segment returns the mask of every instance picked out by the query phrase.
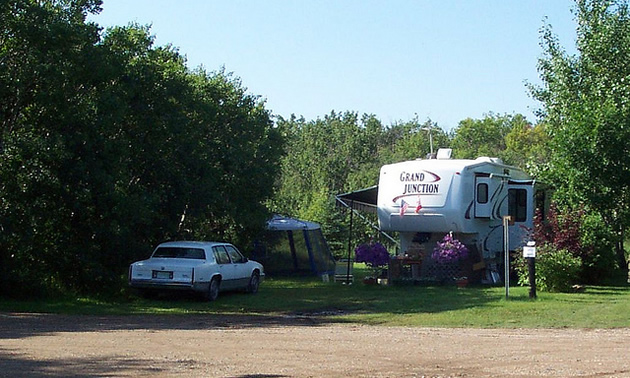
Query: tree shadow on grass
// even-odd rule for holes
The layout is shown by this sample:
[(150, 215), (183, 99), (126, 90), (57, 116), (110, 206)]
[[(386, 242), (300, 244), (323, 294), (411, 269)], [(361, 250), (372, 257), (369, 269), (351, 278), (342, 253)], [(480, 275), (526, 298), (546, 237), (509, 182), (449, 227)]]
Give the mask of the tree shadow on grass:
[(583, 294), (594, 295), (607, 295), (605, 296), (614, 295), (627, 295), (630, 291), (630, 286), (586, 286)]
[[(313, 327), (336, 323), (349, 323), (342, 315), (357, 313), (365, 314), (396, 313), (400, 314), (431, 313), (475, 307), (496, 300), (481, 289), (460, 290), (453, 288), (431, 287), (360, 287), (343, 287), (333, 284), (301, 288), (268, 288), (253, 296), (240, 293), (225, 293), (215, 302), (206, 302), (193, 297), (170, 297), (154, 300), (140, 300), (119, 305), (128, 307), (126, 312), (109, 314), (110, 307), (115, 308), (116, 304), (85, 304), (84, 314), (66, 314), (11, 312), (0, 313), (0, 339), (11, 339), (62, 332), (91, 332), (121, 330), (191, 330), (299, 326)], [(103, 306), (99, 315), (88, 315), (98, 313), (98, 306)], [(52, 304), (49, 312), (55, 312)]]
[(401, 314), (426, 313), (434, 313), (482, 306), (487, 303), (498, 300), (495, 296), (479, 288), (461, 289), (451, 287), (429, 286), (425, 287), (411, 286), (385, 286), (361, 287), (360, 283), (356, 289), (350, 288), (342, 289), (335, 293), (332, 287), (333, 293), (326, 291), (311, 294), (299, 305), (303, 307), (301, 311), (307, 311), (311, 310), (316, 312), (320, 309), (335, 309), (341, 312), (379, 313), (397, 313)]
[[(342, 316), (355, 313), (366, 314), (392, 313), (398, 314), (433, 313), (477, 307), (499, 300), (495, 294), (481, 288), (459, 289), (452, 287), (385, 286), (356, 284), (351, 286), (336, 283), (309, 283), (305, 285), (269, 285), (254, 296), (237, 292), (222, 293), (216, 302), (207, 302), (194, 295), (174, 294), (151, 300), (137, 298), (130, 301), (110, 302), (86, 302), (77, 300), (69, 303), (52, 303), (37, 307), (41, 313), (29, 313), (33, 310), (18, 310), (26, 307), (4, 305), (4, 313), (0, 313), (0, 340), (6, 338), (17, 338), (57, 332), (77, 332), (146, 329), (150, 330), (240, 328), (293, 326), (316, 326), (334, 323), (348, 323)], [(64, 313), (57, 316), (49, 313)]]

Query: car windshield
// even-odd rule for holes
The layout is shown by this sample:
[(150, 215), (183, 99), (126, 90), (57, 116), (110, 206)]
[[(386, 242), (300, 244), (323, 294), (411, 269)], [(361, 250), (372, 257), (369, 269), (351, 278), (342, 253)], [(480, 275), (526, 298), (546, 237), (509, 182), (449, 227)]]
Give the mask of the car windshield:
[(199, 248), (170, 247), (158, 247), (152, 257), (167, 258), (173, 258), (196, 259), (205, 259), (204, 250)]

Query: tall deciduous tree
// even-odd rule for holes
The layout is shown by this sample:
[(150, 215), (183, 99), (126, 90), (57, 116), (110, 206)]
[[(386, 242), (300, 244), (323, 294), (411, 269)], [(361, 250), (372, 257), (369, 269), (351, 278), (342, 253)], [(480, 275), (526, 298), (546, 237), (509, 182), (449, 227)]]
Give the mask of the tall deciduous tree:
[(576, 0), (575, 15), (577, 22), (577, 54), (571, 56), (561, 46), (550, 25), (542, 29), (542, 43), (545, 55), (539, 60), (539, 70), (543, 83), (542, 87), (532, 88), (533, 96), (541, 101), (543, 106), (542, 112), (551, 140), (552, 151), (549, 180), (559, 187), (560, 198), (576, 206), (583, 205), (600, 213), (620, 234), (617, 249), (618, 264), (626, 269), (623, 247), (623, 232), (630, 224), (630, 160), (628, 156), (630, 149), (630, 16), (627, 2), (614, 0)]
[(548, 157), (550, 152), (547, 144), (548, 138), (543, 122), (533, 126), (528, 122), (517, 122), (505, 137), (505, 141), (506, 149), (499, 154), (507, 164), (517, 166), (529, 172), (532, 176), (536, 177), (540, 176), (540, 172), (547, 168)]
[(271, 206), (276, 212), (319, 222), (334, 252), (341, 253), (346, 247), (347, 234), (343, 230), (343, 218), (335, 204), (334, 195), (371, 186), (377, 183), (380, 166), (378, 162), (383, 131), (382, 123), (373, 116), (365, 115), (360, 119), (356, 113), (350, 112), (340, 113), (332, 112), (323, 118), (308, 122), (302, 118), (279, 119), (278, 126), (287, 136), (287, 148), (282, 164), (282, 172), (277, 191)]
[(501, 157), (506, 148), (506, 137), (515, 125), (519, 125), (528, 124), (527, 120), (521, 115), (496, 115), (491, 113), (480, 119), (472, 119), (470, 118), (460, 121), (458, 127), (454, 130), (454, 134), (451, 145), (453, 149), (454, 157), (464, 159), (474, 159), (480, 156)]
[(387, 164), (407, 160), (411, 160), (421, 158), (426, 158), (431, 152), (435, 153), (440, 148), (450, 146), (450, 141), (448, 135), (434, 122), (429, 119), (422, 124), (416, 118), (408, 122), (403, 122), (397, 123), (386, 129), (382, 138), (384, 146), (379, 158), (381, 164)]
[[(84, 136), (91, 132), (94, 95), (98, 80), (93, 69), (99, 66), (101, 56), (95, 45), (99, 39), (97, 26), (85, 23), (85, 13), (98, 10), (99, 1), (38, 2), (30, 0), (11, 0), (0, 3), (0, 124), (0, 269), (1, 291), (20, 289), (30, 286), (62, 287), (64, 280), (77, 282), (83, 270), (77, 268), (80, 257), (66, 253), (62, 246), (68, 247), (77, 234), (71, 231), (73, 217), (83, 215), (85, 211), (74, 199), (87, 197), (84, 183), (90, 179), (82, 176), (79, 182), (69, 182), (65, 179), (76, 174), (82, 164), (71, 164), (76, 154), (70, 150), (76, 147), (90, 149), (98, 141)], [(72, 250), (81, 249), (93, 236), (82, 234), (83, 246), (72, 246)], [(86, 156), (85, 162), (92, 160)]]
[(135, 26), (112, 28), (101, 39), (98, 26), (84, 22), (87, 12), (98, 11), (99, 0), (60, 1), (12, 0), (0, 3), (0, 110), (0, 293), (23, 290), (28, 286), (96, 291), (118, 284), (130, 261), (145, 256), (156, 242), (174, 238), (228, 239), (240, 244), (259, 231), (268, 217), (264, 201), (271, 196), (273, 179), (278, 171), (282, 141), (259, 97), (248, 94), (239, 80), (224, 72), (190, 71), (175, 48), (154, 46), (148, 28)]

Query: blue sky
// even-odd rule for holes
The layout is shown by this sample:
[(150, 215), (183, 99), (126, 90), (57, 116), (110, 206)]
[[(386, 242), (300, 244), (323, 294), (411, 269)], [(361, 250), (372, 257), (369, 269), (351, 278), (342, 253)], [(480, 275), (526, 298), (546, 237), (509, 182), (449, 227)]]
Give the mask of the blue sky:
[(568, 52), (575, 52), (575, 26), (571, 0), (419, 0), (415, 1), (323, 0), (235, 0), (213, 1), (191, 0), (104, 0), (102, 13), (89, 19), (104, 27), (127, 25), (131, 22), (149, 25), (158, 45), (172, 44), (186, 57), (190, 68), (202, 65), (210, 72), (224, 68), (241, 79), (248, 92), (266, 100), (266, 106), (272, 113), (286, 118), (293, 114), (311, 120), (321, 118), (333, 110), (374, 114), (386, 125), (418, 117), (421, 122), (430, 119), (448, 131), (465, 118), (481, 118), (486, 114), (523, 114), (532, 122), (536, 121), (534, 112), (540, 105), (529, 96), (524, 82), (540, 83), (536, 65), (542, 51), (539, 32), (546, 19)]

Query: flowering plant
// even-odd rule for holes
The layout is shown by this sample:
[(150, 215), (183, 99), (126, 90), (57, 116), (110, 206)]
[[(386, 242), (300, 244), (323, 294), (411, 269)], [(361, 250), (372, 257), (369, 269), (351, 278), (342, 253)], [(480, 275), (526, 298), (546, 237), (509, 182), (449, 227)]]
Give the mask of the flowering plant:
[(440, 242), (438, 242), (432, 253), (432, 258), (441, 264), (452, 263), (465, 258), (468, 256), (468, 250), (466, 246), (457, 239), (453, 237), (452, 232), (448, 232)]
[(382, 268), (389, 263), (390, 256), (386, 248), (380, 243), (371, 242), (362, 244), (356, 247), (355, 252), (356, 261), (365, 263), (370, 268), (371, 268), (376, 278), (379, 274)]

